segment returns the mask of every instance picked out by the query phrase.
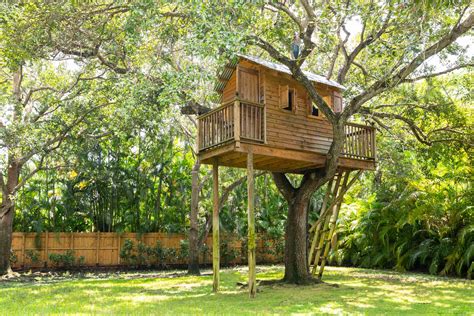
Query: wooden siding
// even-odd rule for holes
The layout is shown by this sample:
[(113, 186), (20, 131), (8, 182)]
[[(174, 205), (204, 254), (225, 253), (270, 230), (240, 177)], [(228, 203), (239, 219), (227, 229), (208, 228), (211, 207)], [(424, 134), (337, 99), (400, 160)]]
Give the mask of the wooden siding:
[[(332, 129), (330, 124), (321, 114), (318, 118), (309, 116), (309, 109), (311, 105), (307, 93), (303, 87), (292, 80), (290, 76), (272, 71), (264, 71), (260, 71), (265, 78), (265, 85), (264, 94), (267, 118), (267, 144), (272, 147), (326, 153), (331, 145), (332, 139)], [(280, 86), (292, 88), (296, 91), (295, 103), (296, 107), (293, 111), (283, 110), (280, 106)], [(318, 93), (332, 106), (332, 101), (331, 94), (333, 90), (328, 87), (316, 85)]]
[(227, 83), (223, 91), (222, 97), (221, 104), (225, 104), (231, 101), (235, 98), (237, 90), (236, 79), (236, 71), (234, 71), (231, 77)]

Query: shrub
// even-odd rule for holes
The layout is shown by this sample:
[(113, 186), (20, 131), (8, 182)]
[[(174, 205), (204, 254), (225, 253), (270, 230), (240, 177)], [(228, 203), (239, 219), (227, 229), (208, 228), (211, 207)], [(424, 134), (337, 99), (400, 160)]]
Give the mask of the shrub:
[(25, 253), (26, 258), (31, 262), (29, 263), (31, 263), (35, 264), (39, 262), (39, 252), (35, 250), (26, 250)]
[(49, 259), (53, 264), (54, 266), (63, 267), (71, 267), (75, 265), (77, 262), (78, 266), (84, 262), (84, 257), (80, 256), (82, 257), (76, 259), (74, 251), (70, 250), (67, 250), (64, 254), (58, 253), (52, 253), (48, 255)]

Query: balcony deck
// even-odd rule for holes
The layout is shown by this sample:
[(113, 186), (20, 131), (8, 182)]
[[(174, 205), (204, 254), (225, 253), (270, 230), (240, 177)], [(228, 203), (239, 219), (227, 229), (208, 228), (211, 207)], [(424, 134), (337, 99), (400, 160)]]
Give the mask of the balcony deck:
[[(266, 110), (265, 105), (235, 99), (203, 115), (198, 118), (198, 138), (199, 156), (203, 164), (211, 164), (217, 159), (219, 165), (242, 168), (246, 168), (247, 152), (252, 151), (254, 158), (254, 169), (288, 173), (302, 173), (307, 170), (320, 168), (325, 165), (327, 151), (319, 150), (298, 150), (286, 148), (282, 146), (268, 145), (266, 141), (267, 130), (266, 121)], [(371, 170), (375, 169), (376, 146), (375, 141), (375, 131), (373, 127), (352, 123), (348, 123), (345, 128), (346, 134), (344, 149), (339, 162), (340, 168), (351, 169), (366, 169)]]

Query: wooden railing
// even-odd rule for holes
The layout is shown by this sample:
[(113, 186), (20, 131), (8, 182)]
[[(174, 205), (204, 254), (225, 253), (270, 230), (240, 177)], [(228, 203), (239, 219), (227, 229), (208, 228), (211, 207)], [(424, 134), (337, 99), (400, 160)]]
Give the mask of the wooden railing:
[(234, 102), (232, 101), (216, 108), (198, 118), (199, 140), (199, 150), (203, 150), (226, 142), (234, 138)]
[(265, 108), (263, 104), (254, 103), (235, 99), (216, 108), (198, 118), (198, 127), (199, 133), (198, 138), (199, 150), (203, 150), (224, 144), (231, 140), (238, 142), (242, 139), (255, 142), (265, 142)]
[(264, 105), (245, 101), (241, 101), (240, 104), (240, 129), (241, 133), (240, 137), (249, 140), (259, 142), (263, 142), (265, 137), (264, 114)]
[(356, 159), (367, 160), (375, 160), (376, 156), (375, 135), (375, 127), (352, 123), (347, 123), (345, 127), (345, 133), (346, 137), (342, 154), (344, 157)]

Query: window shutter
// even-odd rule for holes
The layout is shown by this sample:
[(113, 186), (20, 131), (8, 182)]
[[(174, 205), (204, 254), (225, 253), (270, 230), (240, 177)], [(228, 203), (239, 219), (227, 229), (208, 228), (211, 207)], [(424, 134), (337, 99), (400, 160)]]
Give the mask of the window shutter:
[(333, 104), (334, 112), (338, 113), (341, 112), (342, 112), (343, 108), (342, 101), (342, 97), (340, 93), (335, 91), (334, 93), (333, 91)]
[(288, 107), (289, 103), (288, 97), (289, 93), (289, 86), (287, 85), (283, 86), (281, 85), (279, 86), (280, 98), (280, 106), (281, 108), (285, 108)]

